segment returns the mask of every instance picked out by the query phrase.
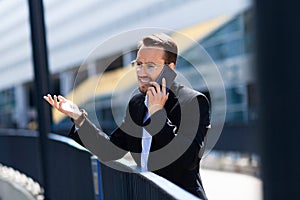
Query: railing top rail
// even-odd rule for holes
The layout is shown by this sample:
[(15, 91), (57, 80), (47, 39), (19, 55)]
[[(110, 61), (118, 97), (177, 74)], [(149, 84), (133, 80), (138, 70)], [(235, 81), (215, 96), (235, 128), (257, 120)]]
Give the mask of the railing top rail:
[(199, 198), (188, 192), (171, 182), (164, 178), (159, 176), (152, 172), (144, 172), (136, 165), (134, 161), (129, 159), (123, 158), (120, 159), (115, 161), (110, 161), (107, 165), (114, 168), (118, 168), (122, 167), (126, 169), (128, 170), (126, 171), (131, 171), (141, 177), (142, 177), (147, 180), (152, 185), (156, 187), (158, 187), (167, 194), (175, 199), (184, 199), (195, 200), (199, 200)]

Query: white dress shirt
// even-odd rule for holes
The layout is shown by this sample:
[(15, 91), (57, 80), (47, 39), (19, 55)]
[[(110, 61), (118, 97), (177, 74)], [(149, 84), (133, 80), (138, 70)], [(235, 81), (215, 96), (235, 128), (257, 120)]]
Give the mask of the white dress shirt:
[[(147, 167), (149, 154), (152, 140), (152, 136), (143, 128), (142, 135), (142, 145), (141, 162), (141, 167), (142, 171), (146, 171), (148, 170)], [(147, 110), (144, 118), (144, 122), (149, 118), (149, 114)], [(145, 100), (144, 102), (147, 108), (148, 105), (148, 99), (146, 95)]]

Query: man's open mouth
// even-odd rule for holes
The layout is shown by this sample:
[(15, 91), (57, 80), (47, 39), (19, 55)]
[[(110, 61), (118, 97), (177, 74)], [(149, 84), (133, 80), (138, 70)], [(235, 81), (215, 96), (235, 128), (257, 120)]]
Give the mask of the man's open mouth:
[(143, 83), (148, 83), (152, 81), (153, 80), (149, 77), (138, 77), (138, 80)]

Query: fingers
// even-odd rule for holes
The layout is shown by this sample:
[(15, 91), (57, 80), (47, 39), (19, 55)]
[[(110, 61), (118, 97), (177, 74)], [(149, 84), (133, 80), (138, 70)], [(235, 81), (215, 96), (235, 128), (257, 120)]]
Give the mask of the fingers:
[(169, 97), (169, 93), (170, 94), (169, 92), (164, 98), (165, 98), (165, 101), (167, 101)]
[(59, 101), (64, 103), (68, 100), (67, 99), (60, 95), (59, 94), (58, 99)]
[(49, 104), (53, 106), (54, 102), (54, 101), (49, 93), (48, 95), (43, 97)]
[(156, 89), (155, 91), (154, 87), (149, 87), (147, 92), (147, 96), (150, 97), (151, 96), (152, 97), (156, 95)]
[(58, 104), (58, 110), (62, 110), (62, 106), (64, 102), (65, 103), (67, 100), (62, 96), (60, 95), (57, 97), (59, 101)]
[(43, 97), (46, 101), (54, 107), (59, 110), (60, 108), (61, 110), (62, 104), (63, 103), (64, 103), (68, 100), (66, 99), (62, 96), (60, 95), (58, 96), (54, 95), (52, 99), (52, 97), (49, 93), (48, 95)]
[(56, 100), (58, 100), (56, 95), (54, 95), (54, 107), (58, 109), (60, 107), (58, 105), (58, 101)]
[(166, 94), (166, 80), (164, 77), (162, 80), (162, 92), (165, 96)]
[(160, 86), (157, 82), (150, 82), (155, 88), (156, 89), (156, 93), (158, 93), (162, 92), (163, 96), (167, 95), (167, 93), (166, 80), (164, 77), (162, 80), (162, 89)]
[(150, 82), (150, 84), (152, 84), (155, 88), (157, 93), (160, 93), (161, 91), (160, 85), (156, 82)]
[[(148, 87), (147, 93), (146, 94), (149, 98), (150, 101), (152, 101), (152, 99), (157, 99), (154, 101), (161, 101), (163, 105), (167, 100), (169, 95), (170, 94), (166, 92), (166, 88), (165, 85), (164, 85), (162, 89), (163, 91), (160, 90), (160, 86), (155, 82), (153, 82), (154, 87)], [(163, 80), (164, 83), (162, 84), (165, 84), (165, 80), (164, 82)]]

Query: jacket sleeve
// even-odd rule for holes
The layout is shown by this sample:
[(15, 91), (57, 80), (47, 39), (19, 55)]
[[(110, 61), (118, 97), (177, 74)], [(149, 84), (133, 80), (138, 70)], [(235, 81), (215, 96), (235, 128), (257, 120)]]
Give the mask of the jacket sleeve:
[(94, 125), (90, 120), (86, 118), (86, 119), (82, 126), (76, 131), (74, 124), (68, 136), (74, 140), (78, 143), (86, 148), (99, 158), (99, 159), (103, 161), (107, 161), (119, 159), (124, 156), (127, 152), (127, 143), (126, 134), (119, 128), (113, 131), (113, 133), (109, 136), (101, 130)]

